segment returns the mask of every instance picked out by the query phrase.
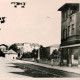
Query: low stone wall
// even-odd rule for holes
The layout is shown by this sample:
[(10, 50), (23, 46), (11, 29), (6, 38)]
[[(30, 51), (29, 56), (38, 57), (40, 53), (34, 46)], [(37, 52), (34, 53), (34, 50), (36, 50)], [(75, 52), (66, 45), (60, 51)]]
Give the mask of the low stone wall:
[[(38, 62), (40, 63), (47, 64), (51, 65), (51, 60), (43, 59), (42, 59)], [(53, 61), (53, 66), (58, 66), (59, 65), (59, 61), (55, 61), (57, 60)]]
[(27, 61), (34, 61), (34, 59), (32, 58), (22, 58), (22, 60)]
[[(39, 63), (51, 65), (51, 60), (45, 59), (40, 59), (38, 62)], [(22, 60), (27, 61), (33, 61), (37, 62), (37, 61), (32, 58), (22, 58)], [(59, 65), (59, 61), (58, 60), (54, 60), (53, 63), (53, 67), (54, 65), (57, 66)]]

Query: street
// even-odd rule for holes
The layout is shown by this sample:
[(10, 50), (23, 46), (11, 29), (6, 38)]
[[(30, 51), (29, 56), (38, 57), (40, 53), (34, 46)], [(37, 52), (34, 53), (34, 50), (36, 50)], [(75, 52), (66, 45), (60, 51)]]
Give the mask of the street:
[(26, 61), (25, 63), (25, 61), (17, 60), (11, 60), (4, 58), (0, 57), (0, 63), (1, 61), (0, 70), (1, 75), (0, 73), (0, 78), (6, 78), (4, 77), (9, 78), (65, 78), (66, 76), (66, 78), (70, 77), (68, 78), (73, 77), (80, 77), (80, 74), (73, 73), (65, 71), (54, 69), (49, 68), (37, 65), (33, 64), (30, 63)]
[[(15, 61), (7, 59), (2, 57), (0, 57), (0, 62), (1, 64), (0, 64), (0, 78), (29, 78), (28, 76), (18, 75), (18, 74), (13, 74), (9, 72), (23, 72), (25, 70), (19, 69), (19, 68), (13, 68), (8, 66), (16, 66), (10, 63), (14, 63)], [(31, 78), (31, 77), (30, 78)]]

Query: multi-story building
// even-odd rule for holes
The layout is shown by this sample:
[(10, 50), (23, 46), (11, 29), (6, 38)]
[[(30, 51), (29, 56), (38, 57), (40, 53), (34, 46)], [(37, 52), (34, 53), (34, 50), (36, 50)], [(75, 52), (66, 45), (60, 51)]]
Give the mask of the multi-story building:
[(24, 52), (32, 52), (33, 49), (39, 49), (40, 47), (40, 45), (35, 43), (24, 43), (23, 48)]
[(78, 3), (67, 3), (65, 4), (57, 10), (60, 11), (61, 11), (61, 44), (60, 48), (61, 48), (62, 61), (65, 60), (66, 60), (66, 64), (70, 66), (74, 64), (75, 64), (79, 65), (80, 63), (80, 4)]
[(16, 44), (18, 49), (20, 49), (20, 57), (22, 57), (23, 53), (32, 52), (33, 49), (39, 50), (40, 46), (39, 44), (35, 43), (14, 43)]
[(40, 45), (36, 43), (16, 43), (17, 47), (23, 51), (24, 53), (31, 52), (32, 52), (33, 49), (39, 49), (40, 47)]

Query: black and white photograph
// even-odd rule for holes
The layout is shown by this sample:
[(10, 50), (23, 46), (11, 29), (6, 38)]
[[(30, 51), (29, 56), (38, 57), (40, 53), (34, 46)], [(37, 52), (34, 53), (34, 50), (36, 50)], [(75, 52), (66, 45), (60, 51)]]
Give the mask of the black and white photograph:
[(80, 0), (75, 0), (77, 1), (71, 0), (0, 0), (0, 79), (14, 78), (18, 78), (23, 80), (23, 78), (26, 79), (45, 78), (58, 79), (68, 78), (72, 79), (71, 78), (77, 79), (75, 78), (80, 78)]

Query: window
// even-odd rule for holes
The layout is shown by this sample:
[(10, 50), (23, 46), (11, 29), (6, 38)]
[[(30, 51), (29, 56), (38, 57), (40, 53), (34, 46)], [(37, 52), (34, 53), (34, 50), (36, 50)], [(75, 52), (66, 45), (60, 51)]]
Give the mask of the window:
[(62, 14), (62, 21), (64, 21), (64, 16), (65, 16), (63, 11)]
[(63, 31), (63, 40), (64, 38), (64, 29)]
[(70, 10), (67, 11), (67, 15), (69, 18), (70, 12)]
[(80, 25), (79, 27), (79, 32), (80, 30)]
[(74, 22), (75, 18), (74, 13), (72, 16), (72, 22)]
[(71, 10), (71, 15), (73, 12), (73, 10)]
[(62, 12), (62, 21), (63, 21), (67, 19), (67, 12)]
[(74, 35), (74, 24), (72, 24), (72, 35)]
[(67, 35), (67, 29), (64, 29), (63, 32), (63, 38), (66, 39)]
[(76, 6), (72, 6), (71, 9), (71, 14), (75, 13), (78, 9), (79, 11), (79, 5), (74, 5)]
[(64, 16), (64, 20), (68, 19), (67, 18), (67, 13), (65, 11)]
[(67, 28), (66, 30), (66, 38), (67, 36)]
[(70, 23), (72, 20), (72, 16), (70, 16)]
[(68, 26), (68, 36), (72, 35), (71, 34), (70, 26)]

